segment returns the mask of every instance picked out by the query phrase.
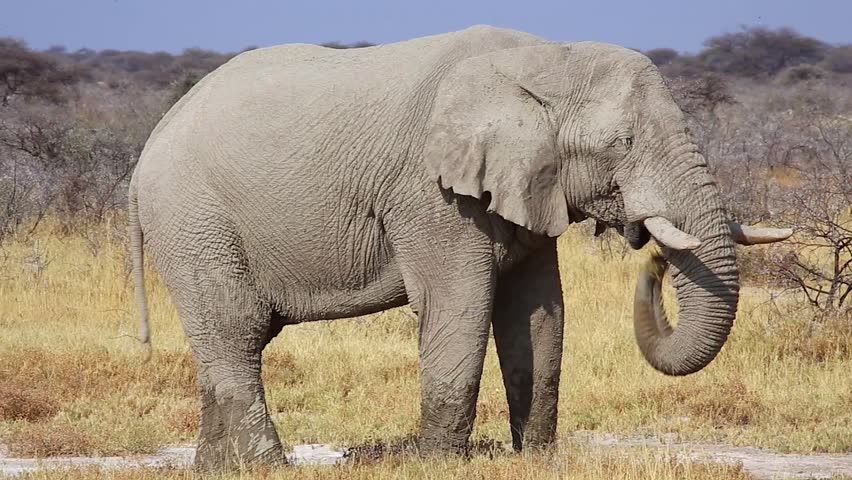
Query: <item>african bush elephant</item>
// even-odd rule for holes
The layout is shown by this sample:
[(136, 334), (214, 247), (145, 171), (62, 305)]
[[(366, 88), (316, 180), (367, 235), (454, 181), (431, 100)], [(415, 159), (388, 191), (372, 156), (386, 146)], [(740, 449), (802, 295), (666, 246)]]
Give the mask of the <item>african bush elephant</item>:
[(244, 52), (205, 77), (164, 116), (146, 144), (129, 187), (129, 227), (137, 301), (142, 312), (144, 340), (148, 339), (142, 248), (144, 241), (175, 303), (197, 363), (202, 407), (197, 464), (204, 469), (226, 467), (234, 462), (284, 462), (282, 447), (266, 406), (260, 372), (262, 350), (287, 324), (368, 314), (409, 303), (420, 319), (421, 452), (457, 451), (465, 447), (471, 431), (488, 336), (492, 326), (509, 405), (514, 447), (548, 445), (554, 441), (563, 335), (563, 306), (555, 239), (572, 223), (591, 217), (622, 232), (636, 249), (654, 236), (671, 266), (680, 304), (680, 326), (672, 331), (658, 307), (658, 275), (645, 275), (637, 290), (637, 339), (649, 363), (666, 374), (683, 375), (702, 369), (716, 356), (731, 328), (738, 300), (738, 278), (732, 234), (751, 243), (783, 239), (789, 232), (756, 230), (729, 224), (705, 161), (687, 137), (684, 118), (654, 66), (643, 54), (597, 42), (555, 43), (522, 32), (479, 26), (456, 32), (357, 50), (340, 50), (308, 45), (287, 45)]

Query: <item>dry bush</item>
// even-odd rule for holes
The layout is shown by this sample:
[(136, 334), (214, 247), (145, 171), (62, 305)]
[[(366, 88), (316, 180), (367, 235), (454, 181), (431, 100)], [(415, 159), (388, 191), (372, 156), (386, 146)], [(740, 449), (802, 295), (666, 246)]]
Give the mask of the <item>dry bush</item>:
[(183, 75), (171, 84), (171, 94), (168, 103), (171, 106), (178, 102), (184, 95), (190, 91), (195, 84), (203, 78), (203, 75), (197, 72), (191, 72), (183, 74)]
[[(117, 90), (95, 81), (89, 70), (107, 67), (110, 71), (136, 74), (157, 70), (161, 64), (175, 61), (170, 55), (107, 51), (97, 53), (77, 52), (71, 55), (56, 47), (47, 53), (32, 51), (20, 42), (0, 39), (0, 77), (5, 88), (0, 106), (0, 237), (19, 231), (24, 223), (31, 232), (49, 212), (58, 216), (70, 231), (79, 222), (101, 222), (109, 212), (123, 208), (128, 180), (147, 136), (168, 105), (168, 91), (151, 91), (150, 85), (136, 86), (130, 81)], [(214, 56), (208, 52), (187, 51), (178, 58), (181, 72), (209, 69), (224, 61), (222, 56)]]
[[(707, 75), (697, 78), (671, 80), (673, 93), (687, 116), (691, 136), (704, 153), (717, 180), (728, 211), (733, 219), (750, 223), (763, 222), (794, 228), (799, 234), (789, 241), (769, 249), (741, 250), (740, 264), (744, 278), (774, 288), (799, 287), (814, 306), (821, 309), (847, 301), (851, 251), (847, 208), (852, 204), (852, 114), (852, 97), (847, 89), (837, 88), (833, 78), (817, 78), (791, 85), (784, 81), (765, 84)], [(811, 71), (817, 67), (807, 65), (800, 68)]]
[[(31, 109), (14, 121), (0, 123), (0, 143), (12, 152), (14, 172), (11, 180), (14, 188), (24, 188), (31, 192), (39, 190), (45, 207), (51, 207), (69, 220), (83, 215), (95, 221), (99, 221), (120, 202), (119, 197), (125, 193), (119, 186), (126, 183), (134, 165), (134, 160), (138, 154), (139, 146), (126, 141), (120, 133), (107, 128), (83, 130), (77, 125), (57, 119), (47, 112)], [(22, 170), (27, 173), (19, 175)]]
[(708, 70), (696, 56), (690, 55), (680, 55), (660, 67), (660, 71), (664, 77), (671, 79), (690, 79), (697, 78), (708, 73), (715, 73)]
[(791, 86), (803, 82), (825, 79), (827, 72), (818, 66), (807, 64), (802, 65), (799, 65), (788, 67), (778, 73), (776, 80), (779, 84)]
[(806, 116), (807, 132), (811, 134), (809, 141), (798, 146), (799, 150), (807, 153), (789, 166), (797, 173), (798, 184), (772, 192), (777, 204), (783, 210), (774, 223), (797, 229), (798, 234), (784, 246), (776, 249), (770, 263), (790, 288), (799, 290), (813, 307), (824, 313), (841, 314), (852, 310), (852, 120), (828, 112), (818, 111)]
[(19, 424), (13, 428), (3, 440), (10, 454), (14, 456), (29, 457), (43, 457), (77, 455), (81, 454), (94, 453), (92, 437), (90, 433), (73, 424), (63, 422), (61, 423), (49, 423)]
[(37, 387), (28, 386), (19, 381), (15, 382), (6, 379), (0, 385), (0, 421), (6, 421), (23, 420), (29, 422), (34, 422), (54, 416), (59, 409), (55, 398), (45, 389)]
[(679, 79), (669, 82), (669, 86), (678, 105), (684, 113), (692, 117), (697, 124), (703, 127), (707, 117), (716, 118), (716, 109), (721, 106), (735, 103), (729, 83), (725, 78), (716, 74), (705, 74), (698, 78), (686, 79)]
[[(188, 353), (160, 352), (146, 365), (131, 357), (110, 355), (104, 350), (94, 350), (75, 354), (33, 349), (20, 351), (17, 355), (0, 355), (0, 378), (6, 379), (0, 387), (0, 421), (19, 420), (0, 435), (12, 454), (24, 456), (85, 455), (151, 452), (158, 448), (166, 433), (156, 429), (167, 428), (183, 435), (195, 435), (198, 420), (194, 363)], [(158, 397), (183, 399), (183, 407), (170, 411), (166, 421), (152, 429), (150, 414), (159, 407)], [(120, 421), (107, 425), (99, 425), (98, 419), (108, 412), (90, 405), (91, 399), (112, 399), (111, 409), (117, 409)], [(142, 396), (126, 394), (140, 389), (146, 393)]]
[(132, 86), (166, 90), (181, 77), (190, 74), (202, 76), (216, 68), (232, 57), (231, 53), (221, 53), (195, 48), (190, 48), (177, 55), (173, 55), (166, 52), (156, 52), (122, 51), (110, 49), (99, 51), (84, 49), (69, 53), (61, 49), (53, 49), (50, 53), (55, 59), (75, 65), (95, 80), (116, 89)]
[(56, 115), (56, 107), (46, 103), (31, 102), (5, 106), (0, 124), (0, 168), (5, 174), (0, 176), (0, 236), (19, 230), (23, 224), (29, 224), (28, 230), (34, 230), (47, 213), (53, 213), (70, 229), (82, 222), (99, 222), (115, 210), (122, 209), (126, 199), (127, 184), (150, 129), (156, 121), (163, 105), (161, 95), (141, 95), (130, 101), (96, 88), (78, 90), (78, 96), (64, 105), (62, 115)]
[(825, 58), (820, 65), (827, 70), (838, 73), (847, 74), (852, 73), (852, 45), (843, 45), (832, 48), (827, 54)]
[(772, 255), (771, 249), (759, 247), (751, 247), (737, 250), (737, 263), (740, 273), (740, 278), (742, 283), (751, 286), (767, 289), (772, 289), (777, 287), (779, 283), (777, 273), (771, 266), (770, 259)]

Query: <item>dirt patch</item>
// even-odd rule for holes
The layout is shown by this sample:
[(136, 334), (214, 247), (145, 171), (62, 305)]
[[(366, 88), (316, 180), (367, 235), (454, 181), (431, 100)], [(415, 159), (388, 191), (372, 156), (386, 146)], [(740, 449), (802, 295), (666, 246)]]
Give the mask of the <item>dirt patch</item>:
[[(77, 468), (96, 467), (106, 469), (157, 468), (185, 468), (191, 466), (194, 460), (195, 450), (194, 446), (179, 446), (164, 449), (155, 455), (120, 456), (106, 457), (57, 457), (40, 459), (3, 457), (0, 453), (0, 475), (16, 476), (41, 470), (72, 467)], [(289, 461), (295, 465), (328, 465), (342, 463), (344, 459), (344, 452), (325, 445), (315, 444), (295, 446), (287, 456)]]
[[(351, 462), (358, 464), (374, 463), (380, 461), (392, 461), (407, 456), (414, 456), (418, 454), (418, 450), (415, 436), (408, 436), (390, 442), (376, 441), (353, 446), (345, 449), (344, 458)], [(512, 447), (491, 439), (479, 439), (471, 442), (462, 455), (467, 457), (482, 456), (492, 458), (497, 455), (505, 455), (510, 452)]]
[(708, 461), (731, 464), (741, 464), (744, 470), (756, 478), (761, 480), (792, 479), (828, 479), (840, 476), (852, 476), (852, 453), (840, 454), (788, 454), (752, 447), (743, 447), (721, 444), (694, 442), (679, 442), (650, 437), (619, 437), (612, 435), (592, 433), (576, 433), (570, 437), (570, 441), (602, 448), (648, 448), (660, 450), (678, 457), (694, 461)]

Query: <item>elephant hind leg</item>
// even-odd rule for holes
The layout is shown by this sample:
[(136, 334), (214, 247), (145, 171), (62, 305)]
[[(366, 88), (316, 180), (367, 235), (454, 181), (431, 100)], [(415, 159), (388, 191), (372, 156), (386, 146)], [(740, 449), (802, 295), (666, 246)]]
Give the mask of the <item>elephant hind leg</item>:
[(287, 462), (276, 430), (268, 413), (263, 387), (259, 379), (239, 369), (226, 369), (222, 370), (208, 369), (203, 373), (199, 372), (199, 381), (202, 398), (202, 417), (195, 463), (198, 469), (204, 471), (219, 471), (259, 463), (275, 464)]
[(181, 272), (170, 271), (165, 280), (176, 302), (184, 328), (198, 365), (198, 380), (201, 397), (201, 422), (195, 463), (197, 468), (204, 471), (225, 470), (255, 463), (287, 463), (276, 429), (268, 412), (261, 375), (261, 358), (264, 347), (280, 330), (280, 326), (274, 322), (272, 309), (262, 301), (242, 268), (234, 268), (230, 262), (215, 266), (205, 265), (185, 269)]

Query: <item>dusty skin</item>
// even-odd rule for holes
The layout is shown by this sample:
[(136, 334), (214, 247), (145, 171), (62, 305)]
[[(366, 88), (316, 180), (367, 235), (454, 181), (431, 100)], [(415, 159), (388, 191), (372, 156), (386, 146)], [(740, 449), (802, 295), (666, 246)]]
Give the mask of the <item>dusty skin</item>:
[(644, 56), (623, 47), (591, 42), (560, 44), (515, 31), (479, 26), (462, 31), (369, 48), (345, 51), (305, 45), (272, 47), (242, 53), (204, 78), (165, 115), (148, 140), (132, 179), (129, 194), (129, 227), (137, 295), (147, 338), (147, 312), (143, 276), (143, 243), (174, 300), (197, 364), (202, 406), (196, 464), (207, 471), (241, 464), (286, 462), (278, 432), (270, 417), (260, 368), (263, 348), (287, 325), (368, 314), (408, 303), (420, 319), (419, 364), (421, 391), (420, 453), (457, 452), (465, 449), (474, 423), (489, 330), (493, 332), (506, 390), (514, 448), (550, 446), (555, 439), (563, 333), (563, 303), (555, 240), (571, 223), (588, 217), (623, 230), (627, 225), (647, 241), (652, 236), (662, 245), (679, 296), (680, 324), (673, 330), (651, 301), (660, 297), (638, 295), (637, 339), (648, 363), (665, 374), (680, 376), (698, 372), (713, 360), (729, 336), (740, 294), (732, 229), (702, 155), (687, 138), (684, 118), (654, 65)]

